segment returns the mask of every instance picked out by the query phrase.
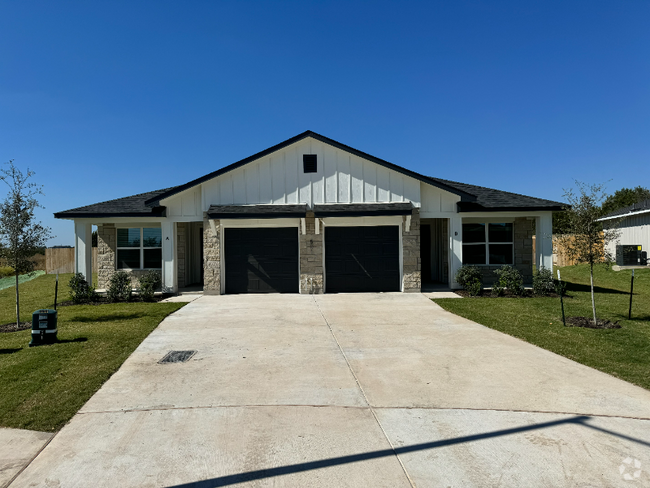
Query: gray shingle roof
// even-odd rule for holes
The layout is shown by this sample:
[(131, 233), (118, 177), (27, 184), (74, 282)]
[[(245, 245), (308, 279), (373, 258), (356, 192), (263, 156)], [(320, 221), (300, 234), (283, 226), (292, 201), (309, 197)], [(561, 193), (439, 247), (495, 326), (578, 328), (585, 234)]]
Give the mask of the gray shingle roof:
[(314, 213), (316, 217), (357, 216), (372, 216), (411, 215), (414, 206), (410, 201), (405, 203), (362, 203), (340, 204), (332, 204), (314, 205)]
[(607, 219), (609, 218), (623, 216), (627, 214), (633, 214), (638, 212), (650, 210), (650, 199), (647, 199), (615, 211), (606, 215), (601, 219)]
[(309, 207), (305, 204), (274, 205), (268, 204), (262, 204), (260, 205), (214, 205), (210, 206), (207, 213), (210, 218), (220, 219), (257, 218), (281, 218), (304, 217)]
[(566, 205), (562, 203), (494, 189), (437, 178), (431, 178), (433, 179), (464, 192), (474, 195), (478, 199), (474, 202), (465, 202), (461, 201), (458, 205), (461, 212), (477, 211), (492, 211), (533, 210), (556, 211), (562, 210)]
[(158, 217), (165, 216), (165, 211), (164, 207), (150, 207), (145, 205), (145, 201), (170, 190), (171, 188), (158, 190), (93, 204), (60, 212), (54, 214), (55, 218), (67, 219), (68, 218), (113, 217)]

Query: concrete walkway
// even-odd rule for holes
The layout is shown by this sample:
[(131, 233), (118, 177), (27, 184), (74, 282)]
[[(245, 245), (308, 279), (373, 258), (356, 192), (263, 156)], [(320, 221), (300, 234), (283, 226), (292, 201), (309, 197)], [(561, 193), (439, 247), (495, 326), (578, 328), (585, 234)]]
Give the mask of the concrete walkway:
[(50, 433), (19, 429), (5, 428), (0, 428), (0, 487), (4, 488), (20, 471), (24, 467), (29, 464), (32, 460), (54, 435)]
[[(650, 486), (650, 392), (448, 313), (420, 294), (343, 294), (312, 297), (292, 295), (202, 296), (165, 320), (16, 480), (11, 487), (46, 486), (147, 487), (168, 486), (247, 486), (500, 487)], [(157, 364), (169, 350), (197, 350), (187, 363)]]

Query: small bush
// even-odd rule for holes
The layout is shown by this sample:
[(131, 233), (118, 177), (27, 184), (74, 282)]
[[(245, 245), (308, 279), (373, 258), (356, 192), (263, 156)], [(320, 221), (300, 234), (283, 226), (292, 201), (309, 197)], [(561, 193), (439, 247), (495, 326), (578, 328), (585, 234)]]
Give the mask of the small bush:
[(464, 289), (469, 291), (467, 286), (475, 286), (474, 284), (477, 280), (481, 285), (482, 281), (482, 274), (478, 267), (470, 265), (463, 265), (456, 273), (455, 279)]
[(552, 274), (551, 270), (543, 266), (538, 269), (538, 270), (533, 277), (533, 291), (534, 295), (547, 296), (552, 293), (555, 289), (555, 285)]
[(475, 280), (471, 282), (466, 284), (464, 288), (467, 290), (471, 297), (472, 296), (476, 296), (480, 295), (482, 289), (482, 285), (481, 281), (477, 280)]
[(129, 275), (124, 271), (117, 271), (110, 277), (109, 286), (107, 290), (107, 296), (110, 302), (127, 301), (131, 300), (132, 290), (131, 281)]
[(72, 301), (77, 304), (87, 303), (93, 301), (98, 297), (95, 291), (86, 280), (83, 274), (79, 273), (75, 273), (69, 282), (69, 285), (71, 292)]
[(516, 295), (520, 295), (524, 294), (523, 279), (520, 272), (514, 267), (508, 265), (504, 265), (495, 271), (498, 277), (498, 281), (496, 285), (506, 289), (510, 292)]
[(14, 270), (12, 267), (8, 266), (4, 266), (0, 267), (0, 278), (8, 277), (10, 276), (14, 276), (15, 274)]
[(505, 290), (504, 288), (499, 281), (498, 281), (493, 284), (492, 290), (492, 294), (493, 296), (498, 297), (503, 296)]
[(139, 286), (140, 284), (139, 294), (142, 300), (147, 302), (153, 301), (154, 297), (154, 292), (162, 286), (162, 280), (159, 272), (153, 271), (149, 271), (139, 279)]

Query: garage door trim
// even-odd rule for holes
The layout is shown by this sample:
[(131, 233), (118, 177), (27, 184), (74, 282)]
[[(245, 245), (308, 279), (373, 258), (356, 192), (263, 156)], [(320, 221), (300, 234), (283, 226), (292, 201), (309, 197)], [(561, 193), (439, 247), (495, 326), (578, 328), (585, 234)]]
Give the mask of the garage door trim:
[[(295, 227), (298, 234), (300, 230), (301, 222), (301, 218), (279, 218), (275, 219), (223, 219), (219, 221), (219, 228), (220, 266), (221, 270), (220, 277), (220, 293), (225, 294), (226, 284), (225, 280), (226, 276), (225, 249), (225, 238), (224, 229), (229, 228), (262, 228)], [(300, 249), (298, 249), (298, 285), (300, 288)]]
[[(399, 226), (398, 235), (399, 267), (400, 292), (404, 292), (403, 275), (403, 244), (402, 240), (403, 226), (403, 216), (373, 216), (369, 217), (329, 217), (321, 219), (326, 233), (327, 227), (351, 227), (374, 226)], [(327, 250), (325, 245), (323, 245), (323, 288), (326, 292), (327, 286), (326, 280), (327, 273), (325, 261)]]

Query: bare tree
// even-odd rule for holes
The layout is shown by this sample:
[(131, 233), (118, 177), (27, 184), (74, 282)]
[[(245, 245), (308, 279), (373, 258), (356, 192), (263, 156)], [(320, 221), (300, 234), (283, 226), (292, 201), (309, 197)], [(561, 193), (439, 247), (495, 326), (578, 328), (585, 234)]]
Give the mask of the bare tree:
[(19, 275), (32, 272), (35, 264), (29, 259), (46, 245), (46, 241), (51, 237), (51, 230), (35, 220), (34, 212), (36, 208), (42, 207), (37, 200), (37, 195), (43, 195), (42, 187), (28, 181), (35, 173), (29, 170), (24, 174), (10, 160), (0, 172), (0, 178), (9, 188), (8, 194), (0, 206), (0, 254), (14, 269), (16, 281), (15, 285), (16, 301), (16, 319), (17, 329), (20, 325), (19, 284)]
[(607, 243), (617, 238), (619, 234), (618, 228), (605, 229), (598, 220), (603, 214), (601, 203), (609, 197), (604, 191), (605, 184), (597, 184), (589, 185), (576, 181), (577, 193), (573, 189), (565, 190), (564, 197), (568, 203), (565, 209), (565, 222), (567, 234), (561, 235), (560, 240), (569, 257), (579, 262), (589, 264), (590, 270), (591, 299), (594, 325), (597, 325), (597, 321), (594, 291), (594, 265), (611, 261), (613, 257), (607, 248)]

